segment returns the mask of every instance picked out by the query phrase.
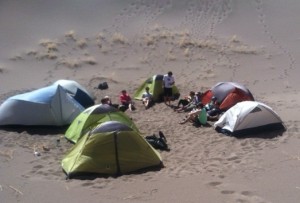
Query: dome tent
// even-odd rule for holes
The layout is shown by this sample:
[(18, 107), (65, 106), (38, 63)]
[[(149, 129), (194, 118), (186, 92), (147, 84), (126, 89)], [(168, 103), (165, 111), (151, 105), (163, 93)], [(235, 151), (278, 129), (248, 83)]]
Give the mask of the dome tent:
[(214, 125), (214, 128), (219, 132), (232, 135), (241, 135), (253, 133), (267, 130), (268, 131), (276, 130), (285, 129), (282, 121), (278, 115), (267, 105), (260, 102), (252, 101), (245, 101), (238, 103), (225, 112)]
[(99, 125), (91, 131), (85, 134), (70, 150), (65, 156), (62, 161), (62, 168), (69, 178), (73, 177), (80, 174), (88, 174), (86, 173), (109, 175), (120, 175), (151, 167), (163, 166), (160, 154), (140, 135), (140, 133), (123, 123), (116, 121), (107, 121)]
[(220, 82), (215, 85), (210, 89), (203, 93), (202, 100), (202, 102), (204, 105), (210, 102), (211, 99), (214, 95), (217, 99), (218, 104), (219, 102), (219, 106), (220, 110), (225, 111), (236, 104), (237, 103), (243, 101), (254, 101), (254, 98), (252, 94), (249, 89), (248, 89), (244, 86), (238, 83), (234, 82)]
[(0, 107), (0, 125), (25, 125), (32, 126), (36, 125), (55, 126), (62, 126), (70, 124), (76, 116), (80, 114), (84, 109), (84, 108), (59, 85), (52, 85), (47, 87), (42, 88), (29, 92), (13, 96), (9, 98), (2, 103)]
[(62, 80), (58, 80), (52, 84), (55, 85), (59, 85), (65, 89), (67, 93), (68, 93), (85, 108), (87, 108), (94, 105), (94, 99), (93, 95), (89, 92), (81, 85), (77, 82), (72, 80), (66, 80), (60, 79)]
[[(141, 100), (146, 87), (149, 87), (149, 92), (153, 95), (153, 99), (156, 103), (157, 102), (163, 101), (163, 91), (164, 93), (163, 86), (163, 75), (155, 75), (151, 77), (150, 77), (139, 86), (134, 95), (134, 99), (139, 100)], [(173, 94), (173, 99), (178, 99), (180, 95), (178, 88), (174, 85), (173, 86), (172, 90)]]
[(69, 140), (74, 143), (77, 143), (80, 138), (86, 133), (91, 130), (99, 124), (108, 121), (118, 121), (126, 124), (133, 129), (138, 131), (137, 127), (136, 126), (132, 120), (123, 112), (122, 112), (111, 106), (106, 104), (98, 104), (100, 105), (95, 105), (90, 107), (86, 109), (75, 118), (67, 130), (65, 134), (65, 137)]

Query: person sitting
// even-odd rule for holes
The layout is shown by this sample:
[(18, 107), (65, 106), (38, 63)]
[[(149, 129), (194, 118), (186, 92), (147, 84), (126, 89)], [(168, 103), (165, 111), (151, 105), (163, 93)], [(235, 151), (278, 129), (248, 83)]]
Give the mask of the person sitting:
[(208, 112), (202, 103), (200, 103), (197, 107), (190, 112), (188, 114), (179, 124), (183, 124), (189, 121), (190, 121), (196, 124), (206, 125), (207, 121), (216, 121), (219, 117), (220, 114), (219, 113), (215, 114), (212, 114)]
[(195, 92), (194, 91), (190, 91), (189, 95), (179, 100), (177, 106), (174, 108), (177, 109), (181, 108), (187, 105), (192, 101), (195, 96)]
[[(103, 99), (104, 101), (105, 99), (105, 103), (109, 105), (112, 105), (112, 103), (109, 96), (105, 96)], [(102, 102), (102, 101), (101, 99), (101, 104)]]
[(217, 97), (213, 96), (212, 95), (211, 101), (205, 105), (206, 110), (208, 111), (212, 110), (212, 109), (217, 107), (218, 106), (218, 102)]
[[(103, 99), (105, 103), (106, 104), (107, 104), (113, 107), (118, 109), (119, 108), (119, 104), (113, 104), (109, 96), (105, 96)], [(102, 101), (101, 99), (101, 103), (104, 103)]]
[(120, 104), (119, 109), (122, 111), (126, 111), (128, 109), (131, 111), (135, 110), (135, 108), (134, 103), (129, 95), (126, 90), (122, 90), (120, 96), (119, 95)]
[(150, 88), (148, 86), (147, 88), (146, 86), (145, 91), (142, 96), (142, 101), (146, 109), (148, 109), (153, 103), (153, 95), (149, 92)]
[(182, 112), (187, 112), (191, 111), (198, 106), (201, 102), (202, 93), (200, 92), (196, 92), (194, 97), (192, 99), (190, 103), (188, 104), (187, 105), (175, 110), (175, 111), (179, 113)]
[(102, 105), (107, 104), (108, 104), (107, 99), (106, 98), (102, 98), (100, 102), (101, 102)]
[(219, 103), (217, 99), (217, 97), (213, 96), (210, 102), (211, 103), (206, 104), (205, 107), (207, 111), (208, 119), (212, 121), (217, 120), (220, 114), (221, 114), (221, 110), (219, 108)]
[[(195, 122), (202, 110), (203, 111), (204, 111), (204, 107), (202, 103), (201, 103), (196, 106), (198, 107), (189, 112), (187, 116), (180, 122), (179, 123), (179, 124), (183, 124), (189, 121)], [(205, 111), (206, 113), (206, 110)]]

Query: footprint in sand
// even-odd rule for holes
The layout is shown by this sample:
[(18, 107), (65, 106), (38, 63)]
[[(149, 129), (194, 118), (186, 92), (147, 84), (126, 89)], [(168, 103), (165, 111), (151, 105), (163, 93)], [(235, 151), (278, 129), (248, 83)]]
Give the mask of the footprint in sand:
[[(288, 66), (290, 70), (295, 68), (294, 65), (296, 60), (295, 59), (289, 50), (288, 50), (280, 44), (276, 38), (271, 32), (269, 29), (269, 27), (267, 24), (265, 13), (263, 11), (263, 4), (262, 0), (255, 0), (256, 4), (256, 11), (257, 11), (260, 24), (262, 24), (263, 30), (266, 36), (268, 36), (270, 40), (278, 50), (280, 50), (281, 53), (286, 56), (289, 61), (289, 65)], [(285, 70), (285, 76), (288, 76), (289, 74), (286, 68)]]

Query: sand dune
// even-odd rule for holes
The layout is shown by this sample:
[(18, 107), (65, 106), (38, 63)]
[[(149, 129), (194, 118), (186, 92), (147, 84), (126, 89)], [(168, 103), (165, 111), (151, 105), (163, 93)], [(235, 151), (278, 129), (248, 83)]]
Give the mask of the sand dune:
[[(80, 202), (84, 201), (95, 202), (286, 202), (297, 202), (299, 198), (298, 170), (299, 166), (299, 87), (297, 61), (299, 57), (298, 12), (300, 5), (297, 1), (241, 1), (224, 0), (174, 1), (110, 0), (74, 2), (70, 0), (60, 1), (39, 2), (27, 0), (17, 3), (13, 1), (1, 2), (0, 23), (2, 33), (0, 37), (0, 99), (1, 103), (10, 96), (46, 86), (60, 79), (76, 80), (94, 94), (97, 104), (106, 94), (112, 98), (113, 103), (117, 103), (119, 92), (125, 88), (132, 96), (136, 89), (145, 79), (155, 74), (164, 74), (170, 70), (174, 73), (176, 84), (183, 96), (191, 90), (204, 91), (221, 81), (229, 81), (240, 82), (250, 89), (256, 100), (264, 102), (271, 107), (279, 114), (287, 128), (285, 132), (271, 132), (240, 138), (226, 136), (215, 131), (211, 121), (207, 127), (196, 127), (189, 123), (182, 125), (177, 124), (186, 114), (175, 112), (165, 104), (158, 104), (147, 110), (136, 100), (137, 111), (127, 112), (145, 136), (163, 131), (168, 140), (170, 151), (160, 151), (165, 167), (158, 171), (149, 171), (144, 173), (124, 175), (117, 178), (67, 179), (61, 168), (61, 158), (72, 145), (64, 139), (65, 128), (0, 128), (0, 195), (3, 202)], [(106, 81), (110, 87), (105, 90), (96, 89), (97, 85)], [(40, 157), (34, 155), (35, 150), (39, 152)]]

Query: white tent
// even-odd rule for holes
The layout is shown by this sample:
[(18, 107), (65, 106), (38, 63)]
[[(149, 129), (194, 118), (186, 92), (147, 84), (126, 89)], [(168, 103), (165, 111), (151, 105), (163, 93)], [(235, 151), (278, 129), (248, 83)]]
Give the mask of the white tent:
[(222, 132), (234, 135), (245, 134), (252, 132), (255, 132), (263, 130), (269, 130), (282, 129), (284, 128), (283, 123), (280, 117), (267, 105), (260, 102), (254, 101), (244, 101), (238, 103), (225, 112), (220, 118), (214, 125), (215, 129)]
[(75, 99), (66, 92), (66, 90), (59, 85), (52, 85), (47, 87), (46, 87), (26, 93), (13, 96), (9, 98), (1, 104), (0, 109), (0, 125), (40, 125), (57, 126), (61, 126), (69, 124), (84, 110), (84, 107), (78, 103)]

